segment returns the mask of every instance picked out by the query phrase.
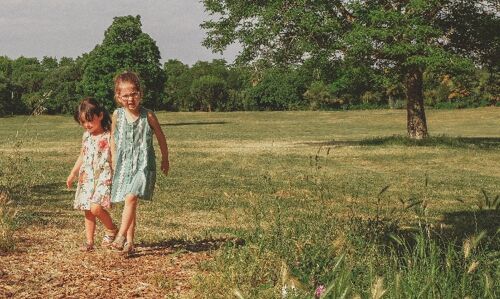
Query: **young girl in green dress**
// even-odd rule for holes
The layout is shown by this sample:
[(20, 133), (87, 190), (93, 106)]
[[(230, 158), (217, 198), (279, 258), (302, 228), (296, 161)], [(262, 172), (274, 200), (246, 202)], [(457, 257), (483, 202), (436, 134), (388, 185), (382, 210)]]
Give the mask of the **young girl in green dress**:
[(120, 107), (114, 111), (112, 118), (112, 126), (111, 130), (112, 138), (113, 167), (114, 171), (112, 190), (112, 202), (124, 202), (121, 225), (117, 235), (111, 246), (115, 249), (128, 254), (134, 250), (134, 237), (136, 222), (136, 211), (138, 203), (138, 199), (151, 200), (153, 194), (156, 177), (156, 165), (152, 134), (156, 136), (161, 152), (161, 170), (166, 176), (169, 169), (168, 149), (165, 136), (155, 115), (152, 111), (141, 106), (142, 90), (138, 76), (131, 72), (126, 72), (117, 76), (114, 81), (115, 85), (115, 99)]
[(86, 241), (85, 245), (80, 249), (83, 251), (92, 251), (94, 248), (94, 237), (96, 225), (96, 217), (102, 222), (106, 230), (102, 245), (109, 246), (113, 240), (118, 231), (106, 209), (111, 207), (111, 181), (112, 177), (110, 139), (111, 119), (108, 113), (97, 101), (92, 98), (85, 98), (81, 102), (75, 112), (74, 119), (86, 130), (83, 135), (81, 152), (66, 182), (67, 187), (71, 188), (74, 180), (78, 175), (78, 181), (74, 203), (74, 209), (83, 210), (85, 215)]

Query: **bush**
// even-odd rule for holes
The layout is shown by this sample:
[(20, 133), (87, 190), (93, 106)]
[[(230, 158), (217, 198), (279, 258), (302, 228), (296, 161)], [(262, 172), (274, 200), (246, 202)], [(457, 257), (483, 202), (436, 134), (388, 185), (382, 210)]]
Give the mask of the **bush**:
[(290, 69), (279, 69), (271, 69), (265, 72), (261, 80), (252, 87), (249, 88), (249, 96), (260, 110), (295, 110), (299, 108), (303, 108), (307, 106), (307, 103), (301, 98), (305, 91), (305, 85), (300, 75), (296, 70)]
[(384, 101), (383, 96), (380, 92), (374, 91), (365, 91), (361, 97), (361, 100), (363, 104), (369, 104), (377, 106), (380, 106), (384, 104)]
[(303, 94), (304, 98), (309, 102), (309, 110), (318, 110), (339, 109), (343, 101), (336, 98), (331, 95), (328, 85), (321, 81), (312, 82), (307, 91)]

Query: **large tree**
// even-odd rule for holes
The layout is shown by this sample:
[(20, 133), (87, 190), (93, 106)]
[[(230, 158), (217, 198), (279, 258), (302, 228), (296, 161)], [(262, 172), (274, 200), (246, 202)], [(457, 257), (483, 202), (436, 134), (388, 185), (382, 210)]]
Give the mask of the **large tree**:
[(158, 107), (163, 96), (163, 90), (165, 78), (160, 62), (160, 52), (154, 40), (147, 34), (142, 32), (140, 16), (125, 16), (123, 17), (115, 17), (113, 23), (105, 32), (102, 44), (98, 45), (89, 53), (85, 63), (82, 84), (83, 90), (86, 95), (93, 96), (103, 101), (108, 109), (112, 109), (115, 106), (113, 98), (114, 87), (113, 86), (113, 77), (120, 72), (127, 70), (131, 70), (137, 72), (141, 78), (144, 91), (143, 101), (145, 106), (153, 109)]
[(45, 78), (42, 85), (42, 94), (47, 94), (48, 96), (44, 106), (49, 114), (66, 113), (73, 113), (75, 108), (82, 97), (81, 91), (78, 88), (78, 82), (81, 81), (83, 70), (83, 58), (77, 58), (76, 60), (66, 57), (62, 57), (56, 68), (52, 68), (45, 71)]
[[(222, 51), (229, 45), (238, 41), (243, 48), (236, 62), (245, 63), (266, 60), (274, 64), (301, 64), (308, 60), (329, 62), (336, 61), (346, 62), (350, 65), (365, 65), (382, 74), (397, 78), (404, 83), (407, 101), (407, 129), (409, 137), (419, 139), (428, 136), (423, 97), (423, 72), (428, 69), (438, 70), (442, 69), (451, 72), (472, 67), (472, 61), (487, 63), (498, 51), (498, 29), (498, 11), (495, 0), (474, 1), (470, 0), (381, 0), (362, 1), (336, 0), (279, 0), (257, 1), (217, 0), (204, 0), (205, 9), (213, 16), (201, 25), (208, 31), (204, 44), (215, 51)], [(485, 45), (495, 48), (486, 50)], [(483, 33), (492, 32), (490, 36)], [(482, 57), (488, 56), (489, 60)]]
[(36, 58), (28, 58), (22, 56), (12, 61), (11, 68), (11, 74), (12, 94), (11, 92), (12, 103), (16, 105), (14, 113), (32, 112), (34, 108), (43, 104), (44, 99), (42, 98), (40, 93), (45, 76), (44, 71), (38, 59)]
[(192, 79), (189, 66), (176, 59), (171, 59), (164, 63), (163, 68), (165, 76), (164, 96), (163, 103), (166, 107), (168, 109), (176, 111), (181, 110), (189, 110), (190, 86)]

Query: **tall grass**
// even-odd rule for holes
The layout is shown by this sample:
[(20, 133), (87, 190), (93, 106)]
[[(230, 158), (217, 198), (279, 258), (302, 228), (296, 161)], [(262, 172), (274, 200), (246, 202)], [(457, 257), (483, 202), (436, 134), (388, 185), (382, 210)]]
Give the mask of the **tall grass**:
[(16, 210), (12, 206), (12, 202), (10, 194), (7, 189), (0, 188), (0, 253), (5, 253), (11, 251), (15, 248), (14, 236), (13, 236), (15, 228), (15, 222)]
[(15, 248), (15, 242), (14, 233), (16, 226), (16, 218), (17, 210), (15, 206), (15, 199), (21, 198), (29, 188), (26, 183), (26, 177), (24, 174), (29, 166), (28, 165), (26, 158), (20, 151), (23, 142), (18, 141), (14, 142), (10, 141), (11, 145), (10, 150), (6, 155), (7, 160), (6, 163), (0, 163), (0, 248), (0, 253), (5, 253), (11, 251)]
[(34, 130), (30, 123), (34, 117), (41, 115), (45, 110), (43, 104), (50, 94), (45, 94), (38, 100), (32, 113), (15, 132), (11, 132), (10, 136), (3, 139), (4, 153), (2, 153), (4, 159), (0, 159), (0, 253), (5, 253), (15, 249), (15, 242), (14, 233), (17, 226), (17, 214), (18, 210), (16, 206), (28, 197), (31, 190), (40, 177), (36, 175), (44, 170), (39, 170), (35, 171), (32, 167), (32, 163), (33, 159), (25, 149), (36, 148), (36, 138), (28, 138), (28, 130)]
[[(332, 193), (331, 186), (321, 183), (320, 161), (326, 157), (319, 156), (319, 152), (310, 158), (310, 169), (306, 184), (314, 196), (297, 202), (283, 197), (275, 190), (272, 178), (264, 177), (262, 187), (270, 195), (260, 198), (254, 198), (248, 213), (253, 222), (250, 229), (241, 229), (239, 237), (247, 241), (244, 246), (227, 246), (221, 250), (213, 261), (204, 265), (204, 274), (197, 277), (197, 291), (203, 294), (205, 298), (230, 298), (234, 296), (241, 298), (464, 298), (497, 298), (500, 294), (499, 272), (500, 268), (500, 238), (497, 221), (487, 228), (492, 234), (475, 229), (471, 236), (465, 231), (459, 232), (442, 227), (430, 216), (431, 192), (427, 175), (420, 191), (407, 200), (401, 200), (399, 207), (385, 206), (385, 193), (391, 186), (386, 186), (375, 192), (371, 200), (374, 207), (371, 213), (366, 213), (363, 209), (371, 203), (351, 204), (347, 215), (339, 215), (328, 194)], [(486, 203), (493, 202), (484, 191)], [(500, 216), (494, 209), (495, 218)], [(483, 208), (478, 204), (477, 211)]]
[(435, 237), (429, 238), (427, 231), (405, 232), (370, 219), (365, 221), (358, 219), (341, 220), (334, 217), (325, 217), (328, 213), (298, 216), (284, 215), (277, 211), (273, 211), (274, 216), (267, 230), (256, 229), (246, 236), (247, 244), (242, 247), (225, 247), (213, 261), (204, 267), (209, 274), (199, 277), (198, 288), (207, 297), (229, 298), (234, 287), (244, 298), (277, 298), (281, 297), (300, 298), (313, 297), (318, 288), (325, 287), (321, 298), (377, 298), (377, 294), (383, 293), (385, 298), (498, 298), (500, 287), (498, 280), (500, 267), (498, 250), (499, 234), (487, 235), (483, 233), (468, 237), (460, 246), (460, 240)]

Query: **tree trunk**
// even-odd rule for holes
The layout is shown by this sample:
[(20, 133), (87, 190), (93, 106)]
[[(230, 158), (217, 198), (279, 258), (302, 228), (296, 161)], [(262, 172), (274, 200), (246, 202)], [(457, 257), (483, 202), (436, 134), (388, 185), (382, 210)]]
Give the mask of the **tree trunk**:
[(390, 109), (394, 109), (395, 107), (395, 102), (391, 94), (390, 96), (389, 94), (388, 98), (388, 102)]
[(413, 139), (422, 139), (428, 137), (428, 134), (424, 107), (423, 88), (423, 76), (422, 71), (418, 69), (415, 69), (408, 72), (405, 83), (406, 87), (407, 105), (407, 128), (408, 136)]

